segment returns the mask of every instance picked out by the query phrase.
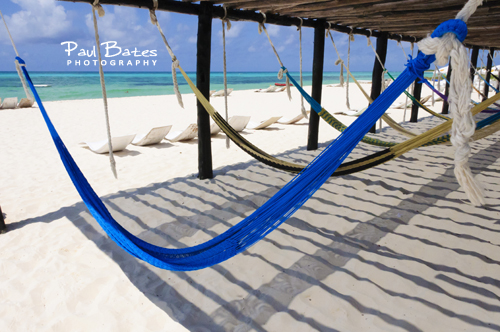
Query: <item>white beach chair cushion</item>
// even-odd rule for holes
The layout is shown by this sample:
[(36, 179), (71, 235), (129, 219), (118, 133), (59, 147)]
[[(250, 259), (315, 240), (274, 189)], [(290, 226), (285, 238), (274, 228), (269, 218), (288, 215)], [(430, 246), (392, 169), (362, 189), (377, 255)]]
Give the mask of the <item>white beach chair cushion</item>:
[(166, 139), (172, 142), (182, 141), (194, 139), (196, 137), (197, 137), (198, 132), (198, 128), (197, 124), (191, 124), (183, 131), (178, 131), (170, 132), (166, 137)]
[(132, 142), (133, 145), (142, 146), (157, 144), (161, 142), (169, 132), (171, 130), (172, 126), (173, 125), (170, 125), (166, 126), (152, 128), (147, 134), (137, 134)]
[[(132, 134), (130, 135), (120, 136), (116, 137), (112, 137), (111, 143), (112, 141), (113, 152), (121, 151), (125, 149), (133, 140), (136, 135)], [(108, 139), (100, 141), (94, 142), (82, 142), (83, 147), (87, 147), (94, 152), (100, 154), (109, 153)]]
[(278, 117), (272, 117), (267, 120), (263, 121), (259, 123), (253, 122), (249, 122), (247, 127), (250, 129), (257, 130), (266, 128), (275, 123), (282, 117), (280, 116), (276, 116)]

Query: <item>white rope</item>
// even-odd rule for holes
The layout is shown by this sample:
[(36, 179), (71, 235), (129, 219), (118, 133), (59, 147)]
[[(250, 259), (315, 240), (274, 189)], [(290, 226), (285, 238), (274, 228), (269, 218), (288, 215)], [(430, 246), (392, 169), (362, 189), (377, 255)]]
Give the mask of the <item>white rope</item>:
[[(433, 72), (432, 80), (433, 88), (437, 88), (435, 87), (436, 83), (436, 80), (438, 80), (441, 78), (439, 77), (438, 77), (436, 72), (437, 66), (436, 68)], [(434, 90), (432, 90), (431, 98), (432, 104), (433, 107), (435, 104), (435, 94)]]
[[(225, 111), (225, 120), (228, 121), (228, 102), (227, 83), (227, 79), (226, 58), (226, 49), (225, 28), (227, 22), (227, 30), (229, 31), (231, 27), (231, 23), (230, 23), (229, 19), (225, 18), (227, 17), (227, 8), (223, 5), (224, 11), (224, 16), (222, 20), (222, 27), (223, 49), (223, 66), (224, 88)], [(226, 148), (229, 149), (230, 147), (230, 140), (228, 136), (226, 134)]]
[[(20, 66), (21, 66), (18, 61), (19, 60), (15, 60), (15, 65), (24, 90), (27, 98), (31, 100), (33, 100), (33, 98), (30, 93), (27, 86), (24, 76), (21, 71)], [(19, 57), (19, 54), (16, 46), (9, 30), (5, 19), (2, 12), (0, 10), (0, 15), (3, 21), (7, 31), (13, 47), (17, 57)]]
[(172, 61), (172, 75), (174, 90), (176, 96), (179, 104), (183, 109), (184, 107), (182, 99), (182, 96), (180, 92), (177, 79), (176, 70), (179, 66), (179, 62), (168, 43), (168, 42), (161, 28), (159, 23), (155, 12), (158, 7), (158, 0), (153, 0), (153, 9), (150, 9), (150, 16), (152, 24), (157, 27), (161, 35), (168, 52), (171, 57)]
[[(382, 93), (385, 89), (385, 71), (386, 71), (385, 67), (371, 41), (372, 30), (370, 28), (369, 30), (370, 34), (371, 35), (367, 36), (367, 44), (372, 47), (378, 61), (382, 68), (381, 83), (381, 91)], [(382, 120), (380, 117), (379, 122), (379, 127), (381, 130), (382, 126)]]
[[(263, 15), (263, 22), (258, 24), (258, 30), (259, 34), (261, 34), (263, 30), (264, 31), (270, 43), (280, 65), (282, 67), (285, 67), (284, 66), (271, 39), (267, 30), (265, 26), (266, 20), (266, 16), (263, 12), (259, 12)], [(290, 83), (288, 76), (286, 76), (286, 89), (289, 100), (293, 99), (292, 98), (291, 96)], [(278, 73), (278, 79), (281, 80), (286, 72), (288, 72), (288, 69), (284, 70), (281, 67), (280, 70)]]
[[(451, 113), (453, 117), (453, 121), (451, 133), (451, 142), (456, 149), (455, 154), (455, 175), (460, 185), (464, 190), (472, 204), (477, 205), (483, 205), (485, 202), (481, 185), (473, 176), (470, 168), (468, 162), (471, 150), (469, 143), (476, 127), (473, 117), (470, 111), (471, 107), (470, 103), (471, 87), (470, 68), (469, 70), (467, 51), (464, 45), (459, 41), (454, 33), (447, 33), (439, 38), (433, 38), (429, 37), (425, 38), (418, 43), (420, 50), (426, 54), (435, 54), (437, 65), (442, 66), (448, 62), (448, 57), (451, 56), (451, 65), (453, 69), (453, 74), (450, 80), (450, 87), (448, 99)], [(482, 0), (469, 0), (462, 10), (457, 14), (456, 18), (465, 21), (471, 16), (478, 6), (482, 4)]]
[[(302, 26), (303, 22), (302, 18), (298, 18), (300, 19), (300, 24), (298, 28), (299, 34), (299, 44), (300, 64), (300, 84), (302, 88), (303, 86), (303, 66), (302, 47)], [(301, 96), (301, 111), (303, 115), (306, 119), (308, 119), (308, 115), (305, 108), (304, 103), (304, 99), (302, 95)]]
[[(403, 116), (403, 121), (405, 121), (408, 107), (408, 99), (410, 98), (406, 94), (405, 101)], [(409, 60), (403, 45), (402, 45), (401, 41), (402, 37), (397, 43), (399, 45), (403, 52), (404, 56), (407, 62)], [(411, 86), (407, 88), (407, 92), (409, 92)], [(413, 42), (412, 44), (412, 54), (413, 52)]]
[[(354, 37), (352, 33), (352, 27), (351, 29), (351, 33), (349, 33), (348, 38), (348, 46), (347, 65), (347, 70), (350, 71), (350, 49), (351, 41), (354, 41)], [(350, 110), (351, 110), (349, 98), (349, 80), (350, 78), (348, 74), (346, 82), (346, 105), (349, 111)]]
[(108, 142), (109, 157), (111, 169), (116, 179), (117, 177), (116, 164), (113, 153), (112, 140), (110, 125), (108, 109), (107, 97), (104, 76), (102, 65), (101, 53), (100, 48), (100, 44), (96, 14), (95, 13), (97, 9), (100, 17), (104, 16), (105, 13), (101, 5), (98, 4), (100, 0), (96, 0), (92, 6), (92, 10), (94, 27), (96, 44), (98, 56), (100, 80), (103, 98), (105, 117)]
[[(23, 75), (20, 66), (21, 68), (21, 66), (16, 58), (15, 62), (16, 70), (20, 79), (27, 98), (31, 101), (34, 101), (34, 99), (31, 95), (28, 89), (25, 79), (24, 75)], [(23, 65), (24, 67), (24, 64)]]
[(339, 65), (340, 63), (340, 76), (339, 78), (340, 82), (340, 86), (343, 87), (344, 85), (344, 77), (343, 73), (344, 69), (344, 64), (339, 52), (333, 39), (333, 38), (332, 34), (330, 30), (331, 26), (331, 23), (328, 23), (329, 26), (326, 34), (327, 36), (329, 35), (332, 42), (334, 48), (338, 57), (338, 58), (335, 63), (335, 65)]
[(372, 33), (372, 32), (369, 28), (370, 34), (370, 35), (368, 38), (367, 36), (368, 44), (372, 48), (377, 59), (383, 70), (382, 69), (381, 84), (381, 91), (382, 93), (385, 89), (386, 88), (385, 83), (385, 75), (386, 69), (383, 62), (382, 62), (380, 57), (377, 52), (370, 38)]

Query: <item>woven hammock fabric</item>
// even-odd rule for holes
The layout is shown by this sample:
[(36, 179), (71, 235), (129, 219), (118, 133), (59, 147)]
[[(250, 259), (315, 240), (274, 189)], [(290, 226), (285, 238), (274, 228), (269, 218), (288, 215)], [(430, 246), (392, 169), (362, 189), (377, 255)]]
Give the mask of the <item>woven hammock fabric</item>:
[(310, 198), (331, 175), (354, 148), (371, 127), (400, 94), (425, 70), (429, 68), (435, 57), (422, 55), (409, 62), (406, 69), (390, 87), (378, 98), (369, 107), (360, 117), (326, 148), (300, 173), (251, 215), (218, 236), (200, 245), (181, 249), (169, 249), (156, 246), (139, 239), (116, 222), (90, 185), (78, 167), (56, 131), (29, 76), (24, 60), (18, 58), (25, 76), (38, 104), (63, 163), (70, 177), (84, 202), (93, 216), (110, 237), (125, 250), (134, 256), (162, 269), (184, 271), (200, 269), (217, 264), (243, 251), (260, 240), (286, 220)]

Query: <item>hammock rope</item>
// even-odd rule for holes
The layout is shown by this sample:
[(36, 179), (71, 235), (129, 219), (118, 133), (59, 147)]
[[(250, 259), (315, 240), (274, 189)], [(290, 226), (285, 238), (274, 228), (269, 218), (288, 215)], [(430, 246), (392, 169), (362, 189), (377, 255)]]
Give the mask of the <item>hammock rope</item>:
[(117, 177), (116, 162), (114, 158), (112, 142), (112, 138), (110, 124), (108, 106), (106, 88), (103, 69), (102, 66), (102, 60), (100, 48), (100, 41), (99, 37), (97, 20), (96, 15), (97, 10), (99, 17), (103, 17), (105, 14), (103, 7), (99, 4), (99, 0), (95, 0), (92, 6), (92, 12), (95, 37), (99, 66), (99, 74), (104, 106), (104, 111), (108, 144), (110, 166), (113, 174), (116, 179)]
[(158, 0), (153, 0), (153, 8), (149, 10), (150, 12), (150, 18), (153, 25), (157, 26), (159, 32), (164, 42), (168, 52), (172, 59), (172, 75), (174, 90), (176, 96), (179, 104), (183, 109), (185, 107), (182, 100), (182, 96), (180, 92), (177, 79), (176, 70), (179, 66), (179, 62), (173, 52), (160, 26), (156, 15), (156, 11), (158, 7)]
[[(225, 120), (228, 121), (228, 106), (227, 77), (226, 54), (226, 39), (225, 37), (226, 23), (228, 32), (231, 28), (231, 24), (229, 19), (227, 19), (227, 8), (223, 5), (224, 11), (224, 16), (222, 19), (222, 28), (223, 50), (223, 67), (224, 89), (225, 112)], [(230, 147), (230, 140), (228, 136), (226, 134), (226, 148), (229, 149)]]
[[(266, 20), (266, 16), (263, 12), (259, 12), (262, 14), (263, 18), (263, 22), (259, 23), (258, 28), (259, 35), (260, 34), (264, 31), (271, 45), (277, 59), (280, 64), (281, 68), (279, 72), (278, 73), (278, 78), (279, 80), (283, 79), (283, 75), (287, 73), (288, 73), (288, 71), (284, 66), (273, 43), (267, 30), (265, 26)], [(291, 98), (290, 82), (287, 74), (286, 79), (286, 89), (289, 100), (293, 99)]]
[[(465, 22), (483, 1), (481, 0), (469, 0), (464, 7), (457, 15), (455, 21), (464, 23), (457, 26), (457, 30), (444, 35), (439, 42), (432, 38), (428, 37), (421, 40), (418, 44), (421, 51), (428, 54), (432, 53), (436, 54), (436, 61), (438, 65), (443, 65), (447, 63), (449, 55), (451, 54), (451, 65), (455, 72), (450, 79), (451, 83), (449, 97), (450, 112), (454, 118), (451, 134), (451, 141), (455, 149), (455, 175), (461, 187), (463, 188), (472, 204), (477, 205), (485, 205), (483, 189), (479, 181), (473, 175), (468, 163), (468, 161), (471, 151), (469, 141), (475, 130), (475, 123), (470, 110), (471, 81), (467, 51), (462, 42), (461, 36), (465, 37), (467, 33), (467, 26)], [(456, 37), (460, 34), (460, 40)]]
[[(303, 19), (299, 17), (300, 21), (300, 25), (299, 25), (297, 30), (299, 31), (299, 47), (300, 67), (300, 84), (302, 88), (303, 86), (303, 67), (302, 46), (302, 31)], [(301, 112), (306, 119), (308, 119), (308, 115), (304, 106), (304, 99), (302, 95), (301, 96)]]
[(326, 33), (326, 37), (330, 36), (332, 43), (337, 55), (338, 59), (336, 60), (335, 65), (337, 65), (341, 64), (340, 69), (340, 74), (339, 78), (340, 86), (343, 87), (344, 85), (344, 73), (343, 75), (344, 67), (344, 63), (337, 48), (332, 35), (331, 30), (331, 24), (332, 23), (328, 22), (328, 28)]
[[(16, 70), (20, 79), (27, 98), (30, 100), (34, 100), (33, 99), (29, 92), (24, 76), (22, 74), (19, 62), (15, 59), (15, 64)], [(17, 57), (19, 54), (16, 46), (14, 42), (7, 24), (2, 12), (0, 10), (0, 16), (2, 19), (6, 28), (9, 37), (13, 47)]]

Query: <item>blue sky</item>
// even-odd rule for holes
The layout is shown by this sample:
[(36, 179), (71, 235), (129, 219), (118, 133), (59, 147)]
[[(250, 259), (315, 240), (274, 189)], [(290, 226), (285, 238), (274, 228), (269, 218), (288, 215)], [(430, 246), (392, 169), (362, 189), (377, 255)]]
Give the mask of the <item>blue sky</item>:
[[(8, 24), (21, 56), (27, 63), (30, 71), (96, 71), (98, 67), (92, 65), (84, 66), (84, 60), (92, 60), (97, 58), (77, 55), (81, 49), (91, 52), (95, 44), (90, 4), (63, 2), (52, 0), (2, 0), (0, 6)], [(116, 42), (118, 47), (132, 51), (136, 49), (140, 52), (157, 50), (157, 57), (117, 56), (113, 58), (103, 58), (108, 61), (115, 60), (117, 65), (113, 66), (107, 65), (104, 71), (170, 71), (171, 60), (156, 28), (150, 22), (148, 10), (128, 7), (105, 6), (106, 15), (98, 20), (100, 38), (101, 42)], [(279, 71), (279, 65), (264, 34), (259, 35), (257, 22), (232, 22), (232, 28), (227, 34), (227, 62), (229, 71)], [(197, 16), (162, 12), (157, 12), (158, 18), (167, 38), (183, 68), (188, 71), (194, 71), (196, 67)], [(268, 26), (267, 27), (283, 62), (292, 71), (299, 71), (299, 34), (296, 27)], [(351, 68), (355, 71), (371, 71), (374, 63), (374, 54), (365, 36), (355, 36), (355, 41), (351, 43)], [(15, 55), (2, 22), (0, 29), (0, 71), (9, 71), (16, 70), (13, 63)], [(214, 18), (212, 29), (212, 71), (222, 71), (222, 44), (221, 21)], [(401, 47), (394, 41), (389, 41), (387, 68), (391, 71), (400, 71), (404, 69), (405, 58)], [(313, 29), (303, 28), (303, 61), (304, 71), (312, 71)], [(325, 71), (338, 71), (339, 67), (334, 65), (337, 58), (330, 40), (326, 39)], [(346, 34), (336, 33), (333, 35), (342, 57), (347, 62), (347, 51), (348, 43)], [(65, 49), (69, 46), (60, 44), (69, 41), (76, 43), (78, 47), (69, 56)], [(406, 53), (410, 53), (410, 44), (403, 42)], [(128, 60), (133, 60), (133, 66), (126, 66)], [(124, 60), (123, 66), (118, 66), (118, 60)], [(149, 60), (149, 66), (144, 65), (143, 60)], [(80, 60), (80, 66), (75, 65), (76, 60)], [(153, 60), (157, 60), (155, 66), (151, 65)], [(142, 60), (137, 66), (135, 60)], [(68, 66), (68, 60), (73, 61)]]

